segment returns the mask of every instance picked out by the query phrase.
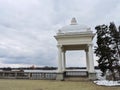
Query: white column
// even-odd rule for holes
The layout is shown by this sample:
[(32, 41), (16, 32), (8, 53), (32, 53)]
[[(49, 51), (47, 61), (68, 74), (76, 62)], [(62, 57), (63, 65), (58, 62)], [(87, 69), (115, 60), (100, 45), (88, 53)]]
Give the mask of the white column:
[(88, 54), (88, 50), (87, 49), (85, 50), (86, 56), (86, 68), (88, 72), (89, 70), (89, 61)]
[(94, 62), (93, 55), (92, 44), (89, 44), (88, 47), (88, 53), (89, 65), (89, 73), (94, 73), (95, 72), (94, 67)]
[(65, 71), (66, 65), (66, 54), (65, 56), (66, 51), (64, 49), (62, 55), (63, 53), (62, 57), (63, 55), (63, 62), (62, 63), (63, 67), (63, 71)]
[(58, 72), (62, 72), (62, 45), (57, 45), (58, 49)]

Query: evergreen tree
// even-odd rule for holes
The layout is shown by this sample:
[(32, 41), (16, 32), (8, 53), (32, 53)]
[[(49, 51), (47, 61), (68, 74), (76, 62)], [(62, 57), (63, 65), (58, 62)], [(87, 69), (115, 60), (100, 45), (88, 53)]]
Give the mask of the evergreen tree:
[(100, 57), (99, 58), (98, 63), (98, 65), (100, 69), (103, 73), (103, 75), (104, 75), (108, 67), (108, 63), (110, 55), (110, 50), (108, 41), (109, 42), (110, 41), (110, 37), (107, 35), (108, 31), (108, 26), (104, 25), (99, 25), (98, 27), (97, 25), (95, 29), (97, 30), (97, 46), (95, 50), (96, 56)]
[(109, 30), (111, 38), (111, 45), (114, 47), (112, 48), (116, 51), (115, 54), (116, 52), (116, 57), (119, 61), (120, 59), (120, 50), (119, 45), (120, 47), (120, 27), (118, 31), (114, 23), (112, 22), (111, 21), (109, 28)]
[(119, 72), (119, 58), (120, 60), (119, 54), (120, 56), (119, 52), (120, 54), (119, 49), (120, 49), (118, 45), (120, 44), (120, 27), (118, 32), (117, 29), (114, 23), (110, 23), (110, 24), (109, 28), (107, 25), (100, 25), (95, 27), (96, 31), (97, 30), (96, 34), (97, 32), (97, 47), (96, 45), (95, 50), (96, 56), (100, 57), (99, 58), (98, 61), (98, 65), (100, 69), (103, 73), (104, 76), (107, 70), (109, 70), (112, 74), (113, 80), (116, 80), (115, 73), (116, 68)]
[(112, 58), (113, 60), (114, 58), (114, 68), (118, 71), (119, 75), (120, 78), (120, 27), (118, 30), (116, 27), (114, 23), (112, 22), (111, 21), (109, 28), (109, 33), (111, 37), (111, 49), (113, 53), (114, 51), (113, 55), (114, 54)]

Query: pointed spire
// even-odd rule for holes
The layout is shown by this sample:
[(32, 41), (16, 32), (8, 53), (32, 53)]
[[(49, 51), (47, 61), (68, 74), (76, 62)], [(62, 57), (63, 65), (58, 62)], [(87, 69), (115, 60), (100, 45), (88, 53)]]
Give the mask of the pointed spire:
[(77, 25), (77, 22), (75, 17), (73, 17), (71, 21), (71, 25)]

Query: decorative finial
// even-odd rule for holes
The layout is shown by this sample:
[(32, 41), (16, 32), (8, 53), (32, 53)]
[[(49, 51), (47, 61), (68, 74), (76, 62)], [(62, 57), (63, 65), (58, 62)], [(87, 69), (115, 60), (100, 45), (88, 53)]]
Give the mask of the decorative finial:
[(76, 18), (74, 16), (71, 21), (71, 25), (76, 25), (77, 23)]

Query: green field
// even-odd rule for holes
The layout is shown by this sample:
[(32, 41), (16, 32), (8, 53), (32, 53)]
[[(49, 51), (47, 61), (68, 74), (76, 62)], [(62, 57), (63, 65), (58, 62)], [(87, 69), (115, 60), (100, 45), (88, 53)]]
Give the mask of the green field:
[(9, 79), (3, 80), (5, 79), (0, 79), (0, 90), (120, 90), (120, 87), (116, 86), (117, 87), (111, 87), (99, 86), (90, 81), (62, 81), (46, 80), (13, 80)]

